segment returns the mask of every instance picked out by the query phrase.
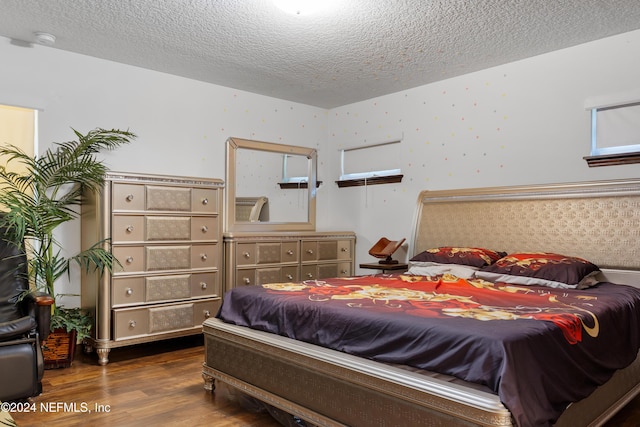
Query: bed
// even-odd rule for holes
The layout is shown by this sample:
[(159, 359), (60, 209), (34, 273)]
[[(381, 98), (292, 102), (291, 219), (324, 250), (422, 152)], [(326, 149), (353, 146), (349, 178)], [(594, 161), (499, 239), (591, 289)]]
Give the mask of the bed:
[[(420, 290), (432, 294), (436, 285), (439, 294), (453, 295), (455, 287), (466, 287), (462, 294), (449, 299), (447, 316), (463, 307), (466, 312), (470, 303), (483, 311), (501, 298), (487, 302), (480, 293), (473, 302), (462, 299), (471, 289), (500, 287), (504, 292), (517, 295), (518, 315), (531, 316), (532, 306), (539, 313), (548, 314), (528, 298), (557, 302), (569, 311), (554, 320), (538, 319), (537, 325), (555, 326), (555, 341), (588, 340), (599, 325), (604, 331), (630, 325), (627, 348), (616, 349), (617, 361), (599, 361), (599, 366), (606, 365), (609, 372), (601, 372), (588, 365), (590, 352), (582, 360), (588, 384), (584, 392), (578, 374), (559, 381), (563, 387), (545, 387), (552, 390), (564, 388), (569, 395), (575, 390), (575, 402), (562, 407), (555, 425), (600, 425), (639, 392), (640, 364), (637, 359), (638, 331), (637, 307), (615, 317), (598, 311), (600, 302), (608, 299), (615, 303), (622, 298), (636, 299), (640, 264), (640, 181), (626, 180), (590, 183), (445, 191), (425, 191), (419, 195), (410, 252), (415, 257), (432, 248), (494, 248), (509, 254), (536, 252), (567, 254), (600, 267), (586, 274), (592, 282), (610, 282), (627, 285), (599, 284), (587, 289), (564, 289), (505, 283), (495, 285), (455, 276), (443, 281), (441, 275), (417, 280)], [(475, 425), (496, 426), (540, 424), (528, 407), (537, 405), (537, 394), (519, 396), (521, 409), (513, 403), (514, 388), (529, 388), (529, 379), (519, 374), (500, 373), (480, 380), (480, 384), (463, 380), (459, 372), (429, 367), (433, 354), (417, 364), (412, 356), (410, 366), (398, 354), (410, 350), (395, 343), (390, 352), (394, 357), (375, 360), (316, 345), (314, 338), (302, 337), (304, 341), (289, 338), (290, 332), (271, 333), (266, 325), (257, 329), (240, 326), (221, 311), (226, 320), (210, 319), (203, 324), (205, 339), (204, 388), (213, 389), (213, 380), (222, 381), (260, 400), (317, 425)], [(258, 288), (269, 298), (292, 291), (303, 301), (325, 297), (328, 288), (334, 297), (336, 290), (351, 285), (327, 280), (326, 284), (296, 287), (292, 283)], [(380, 276), (343, 279), (360, 290), (383, 284), (386, 289), (408, 289), (414, 275), (378, 275)], [(527, 365), (550, 363), (541, 357), (551, 344), (543, 343), (545, 350), (527, 361)], [(365, 317), (365, 322), (374, 325), (381, 308), (375, 307)], [(471, 364), (487, 364), (490, 359), (473, 356)], [(222, 307), (239, 304), (229, 294)], [(362, 303), (358, 299), (340, 298), (345, 304)], [(241, 313), (252, 311), (250, 304), (240, 308)], [(401, 333), (392, 330), (383, 342)], [(612, 337), (606, 346), (625, 340)], [(622, 325), (610, 326), (606, 321), (622, 321)], [(286, 323), (292, 328), (296, 325), (291, 316)], [(457, 329), (465, 329), (465, 323), (455, 323)], [(502, 377), (510, 375), (513, 379), (507, 384)], [(250, 290), (240, 289), (235, 293), (240, 295)], [(372, 355), (383, 353), (378, 346)], [(483, 353), (474, 348), (468, 354)]]

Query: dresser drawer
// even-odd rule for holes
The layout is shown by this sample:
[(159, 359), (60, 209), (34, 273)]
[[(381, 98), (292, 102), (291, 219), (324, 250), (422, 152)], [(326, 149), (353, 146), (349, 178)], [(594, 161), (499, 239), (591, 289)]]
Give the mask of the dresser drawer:
[(352, 275), (351, 266), (351, 262), (337, 262), (335, 263), (326, 263), (303, 265), (301, 269), (301, 280), (316, 280), (334, 277), (346, 277)]
[(191, 217), (149, 216), (145, 218), (146, 227), (145, 232), (145, 240), (152, 241), (175, 240), (191, 240)]
[(237, 264), (241, 266), (244, 265), (254, 265), (257, 263), (256, 256), (256, 243), (241, 243), (236, 246), (236, 254)]
[(281, 245), (281, 263), (298, 263), (300, 258), (299, 255), (299, 245), (297, 241), (293, 242), (283, 242)]
[(260, 265), (269, 264), (292, 263), (297, 263), (299, 259), (299, 255), (298, 242), (263, 242), (259, 243), (239, 243), (236, 248), (237, 265)]
[(255, 283), (261, 285), (267, 283), (276, 283), (281, 282), (281, 267), (273, 267), (271, 268), (264, 268), (256, 269)]
[(339, 262), (338, 265), (337, 276), (335, 277), (346, 277), (351, 276), (355, 273), (352, 272), (352, 264), (349, 260), (348, 262)]
[(114, 211), (125, 210), (131, 210), (142, 211), (145, 207), (145, 186), (140, 184), (113, 183), (112, 202)]
[(218, 267), (218, 244), (195, 244), (193, 245), (158, 245), (136, 246), (113, 246), (112, 252), (122, 265), (123, 269), (116, 269), (114, 274), (150, 271), (187, 270), (192, 269), (212, 269)]
[(236, 272), (236, 280), (235, 287), (245, 286), (256, 285), (256, 268), (250, 268), (248, 269), (238, 269)]
[(220, 208), (218, 205), (218, 195), (220, 190), (215, 189), (193, 188), (191, 193), (192, 201), (192, 212), (197, 213), (218, 213)]
[(192, 246), (191, 261), (191, 268), (196, 269), (209, 269), (217, 267), (218, 253), (218, 244), (195, 244)]
[(184, 216), (153, 216), (131, 215), (114, 215), (112, 219), (112, 239), (113, 243), (129, 242), (182, 240), (187, 241), (214, 241), (218, 239), (219, 230), (217, 217), (211, 216), (198, 216), (194, 217)]
[(305, 280), (311, 280), (318, 279), (318, 274), (317, 267), (316, 263), (311, 265), (303, 265), (301, 268), (301, 275), (300, 280), (304, 281)]
[(114, 256), (120, 263), (122, 267), (118, 266), (114, 267), (114, 275), (121, 273), (143, 272), (145, 268), (144, 253), (144, 246), (112, 246), (112, 252)]
[(201, 273), (140, 277), (124, 277), (114, 278), (112, 285), (112, 306), (115, 307), (175, 300), (181, 300), (206, 297), (215, 297), (220, 295), (220, 287), (217, 272)]
[(132, 305), (137, 304), (144, 303), (145, 299), (145, 285), (143, 277), (136, 277), (130, 278), (124, 277), (126, 278), (113, 278), (111, 293), (112, 302), (112, 306)]
[(187, 299), (191, 298), (191, 287), (190, 274), (183, 274), (179, 275), (157, 276), (145, 277), (145, 302), (157, 302), (174, 300)]
[(144, 241), (144, 216), (128, 215), (114, 215), (112, 219), (112, 242), (116, 243), (121, 242)]
[(288, 266), (286, 267), (282, 267), (281, 276), (281, 282), (294, 282), (300, 280), (299, 277), (299, 271), (298, 266)]
[(318, 248), (317, 241), (302, 241), (302, 261), (316, 261), (318, 258)]
[(302, 251), (303, 261), (315, 261), (338, 260), (347, 260), (352, 258), (351, 242), (347, 240), (331, 240), (327, 241), (302, 241)]
[(317, 280), (325, 278), (335, 277), (339, 277), (339, 267), (338, 263), (328, 263), (324, 264), (320, 264), (308, 265), (302, 266), (301, 271), (301, 280)]
[(215, 315), (220, 306), (221, 299), (203, 301), (157, 305), (140, 308), (113, 309), (113, 334), (115, 340), (129, 339), (170, 332), (196, 328), (200, 326), (208, 318)]
[(152, 211), (168, 211), (191, 212), (191, 188), (148, 185), (146, 188), (146, 209)]
[(345, 240), (338, 240), (337, 243), (337, 260), (350, 260), (353, 258), (352, 249), (352, 245), (351, 241)]
[(201, 241), (205, 240), (212, 241), (217, 241), (219, 234), (219, 222), (217, 217), (203, 217), (195, 216), (191, 218), (191, 227), (190, 238), (194, 241)]
[(218, 272), (209, 272), (207, 273), (195, 273), (191, 275), (191, 296), (195, 298), (200, 297), (212, 297), (221, 295), (220, 288), (220, 281)]
[(299, 280), (298, 270), (298, 266), (275, 266), (273, 267), (252, 268), (244, 269), (238, 269), (236, 276), (236, 286), (262, 285), (268, 283), (279, 283), (297, 281)]
[(280, 242), (267, 242), (263, 243), (255, 243), (255, 258), (256, 264), (272, 264), (281, 262), (281, 251), (282, 251)]
[(158, 246), (149, 246), (145, 247), (146, 261), (146, 270), (151, 271), (172, 270), (189, 269), (191, 266), (191, 245), (160, 245)]

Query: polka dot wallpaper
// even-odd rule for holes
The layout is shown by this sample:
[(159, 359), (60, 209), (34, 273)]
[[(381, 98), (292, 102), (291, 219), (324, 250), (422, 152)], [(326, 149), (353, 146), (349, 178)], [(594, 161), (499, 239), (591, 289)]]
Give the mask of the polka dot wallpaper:
[(623, 92), (637, 87), (637, 76), (640, 71), (640, 62), (626, 53), (640, 51), (640, 31), (626, 34), (504, 65), (413, 89), (333, 109), (329, 113), (327, 151), (331, 160), (328, 168), (334, 178), (339, 176), (339, 150), (346, 147), (361, 146), (401, 135), (402, 183), (337, 189), (335, 185), (330, 188), (331, 220), (333, 228), (355, 229), (358, 234), (358, 261), (363, 262), (370, 258), (366, 252), (382, 235), (391, 239), (410, 238), (419, 191), (477, 187), (586, 181), (640, 176), (640, 164), (590, 169), (583, 158), (590, 151), (590, 114), (584, 107), (585, 100), (594, 95)]

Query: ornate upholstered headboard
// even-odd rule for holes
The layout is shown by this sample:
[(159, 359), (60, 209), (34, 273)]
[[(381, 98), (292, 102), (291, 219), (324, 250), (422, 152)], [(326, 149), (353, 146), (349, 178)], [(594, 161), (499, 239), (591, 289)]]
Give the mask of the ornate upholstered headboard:
[(524, 251), (540, 251), (553, 252), (584, 258), (605, 269), (640, 270), (640, 180), (615, 180), (611, 181), (548, 185), (486, 188), (443, 191), (424, 191), (419, 194), (415, 229), (412, 238), (410, 254), (416, 254), (428, 248), (443, 246), (483, 247), (507, 252)]
[(269, 221), (268, 198), (264, 196), (260, 196), (258, 197), (236, 197), (236, 206), (235, 210), (236, 214), (236, 221), (243, 221), (251, 222), (262, 221)]

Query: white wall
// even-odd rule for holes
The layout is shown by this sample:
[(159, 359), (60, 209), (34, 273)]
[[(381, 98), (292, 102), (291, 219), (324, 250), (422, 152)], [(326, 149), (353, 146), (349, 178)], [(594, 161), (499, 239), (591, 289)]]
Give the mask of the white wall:
[(404, 237), (410, 239), (418, 193), (424, 189), (435, 190), (456, 188), (636, 178), (640, 175), (640, 165), (631, 165), (589, 168), (583, 158), (590, 150), (590, 116), (583, 103), (589, 97), (637, 90), (640, 85), (640, 30), (405, 91), (334, 109), (329, 112), (329, 129), (328, 148), (331, 177), (321, 177), (331, 182), (339, 176), (339, 148), (363, 144), (365, 139), (378, 140), (402, 134), (403, 183), (338, 189), (333, 183), (328, 196), (332, 228), (354, 230), (357, 234), (357, 263), (375, 260), (366, 252), (382, 235), (394, 240)]
[[(139, 136), (134, 143), (106, 156), (107, 165), (114, 171), (225, 178), (225, 140), (231, 136), (297, 145), (315, 147), (325, 143), (327, 119), (326, 110), (178, 77), (37, 45), (31, 48), (12, 45), (8, 39), (0, 37), (0, 103), (41, 109), (39, 124), (40, 149), (46, 149), (51, 143), (75, 139), (70, 127), (84, 133), (96, 127), (128, 129)], [(70, 255), (79, 251), (79, 222), (66, 228), (60, 237)], [(70, 284), (64, 283), (65, 292), (79, 293), (79, 274), (75, 273)], [(79, 299), (64, 300), (67, 305), (77, 305)], [(321, 206), (324, 196), (319, 192), (318, 199)]]
[[(8, 39), (0, 38), (0, 104), (41, 108), (39, 132), (42, 146), (72, 138), (70, 126), (84, 132), (96, 127), (128, 129), (140, 135), (135, 143), (106, 157), (110, 169), (133, 172), (224, 178), (225, 138), (232, 136), (313, 147), (318, 147), (319, 179), (325, 182), (318, 191), (318, 230), (354, 230), (357, 234), (357, 263), (373, 260), (366, 252), (381, 235), (393, 239), (410, 236), (419, 190), (576, 181), (639, 177), (640, 165), (588, 168), (582, 157), (589, 154), (589, 113), (582, 107), (587, 97), (637, 90), (640, 71), (640, 30), (618, 36), (327, 111), (312, 107), (39, 46), (28, 48), (11, 45)], [(403, 182), (398, 184), (338, 189), (334, 182), (339, 176), (339, 148), (402, 134)], [(71, 254), (79, 249), (79, 225), (73, 224), (63, 235), (65, 246)], [(77, 274), (66, 287), (67, 292), (79, 292)]]

